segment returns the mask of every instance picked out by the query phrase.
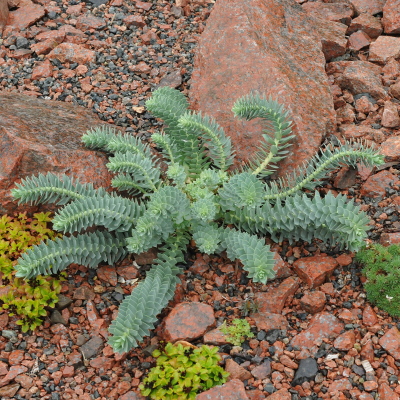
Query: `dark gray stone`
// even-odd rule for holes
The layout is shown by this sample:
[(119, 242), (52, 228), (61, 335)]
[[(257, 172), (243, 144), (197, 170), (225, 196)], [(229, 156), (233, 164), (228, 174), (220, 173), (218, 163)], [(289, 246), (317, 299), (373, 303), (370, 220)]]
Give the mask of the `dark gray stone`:
[(59, 294), (58, 297), (58, 301), (56, 305), (56, 309), (58, 310), (62, 310), (68, 307), (72, 304), (73, 300), (66, 296), (61, 294)]
[(51, 313), (50, 320), (52, 324), (52, 325), (59, 324), (59, 323), (65, 325), (66, 327), (67, 323), (58, 310), (55, 310)]
[(89, 359), (100, 354), (104, 344), (103, 341), (100, 336), (95, 336), (83, 345), (82, 345), (80, 349), (85, 359)]
[(299, 364), (299, 366), (296, 372), (293, 380), (291, 383), (292, 386), (302, 385), (304, 382), (314, 380), (314, 379), (318, 372), (318, 365), (315, 359), (311, 358), (306, 358), (308, 359), (302, 359)]

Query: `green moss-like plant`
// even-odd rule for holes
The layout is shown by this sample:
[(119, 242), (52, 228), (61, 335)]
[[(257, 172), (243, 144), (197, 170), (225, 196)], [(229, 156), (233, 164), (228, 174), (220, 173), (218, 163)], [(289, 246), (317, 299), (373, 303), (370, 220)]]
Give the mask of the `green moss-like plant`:
[(148, 376), (140, 386), (142, 395), (147, 396), (155, 400), (178, 400), (195, 399), (196, 395), (215, 386), (225, 383), (229, 373), (225, 372), (217, 363), (222, 359), (218, 354), (218, 347), (211, 348), (205, 345), (199, 348), (193, 349), (192, 347), (167, 343), (163, 351), (155, 350), (153, 356), (157, 358), (157, 366), (151, 369)]
[(355, 259), (357, 262), (364, 266), (363, 273), (367, 279), (364, 285), (367, 295), (368, 300), (379, 308), (385, 311), (392, 316), (400, 317), (400, 246), (395, 244), (388, 247), (385, 247), (379, 244), (373, 244), (364, 248), (357, 253)]
[(227, 341), (237, 346), (241, 346), (244, 341), (248, 338), (253, 338), (254, 335), (251, 330), (249, 323), (244, 319), (234, 319), (231, 325), (227, 326), (225, 319), (223, 325), (219, 328), (221, 332), (227, 335)]
[(47, 225), (51, 220), (48, 213), (35, 213), (33, 219), (27, 217), (25, 213), (21, 213), (12, 218), (4, 214), (0, 219), (0, 271), (2, 275), (2, 283), (0, 287), (9, 288), (8, 292), (0, 297), (0, 307), (8, 311), (10, 316), (16, 315), (22, 318), (16, 322), (22, 327), (22, 331), (26, 332), (30, 329), (34, 330), (43, 323), (43, 319), (47, 314), (45, 307), (54, 307), (57, 302), (61, 287), (61, 282), (64, 278), (65, 272), (56, 278), (50, 276), (44, 277), (40, 275), (34, 278), (26, 280), (16, 277), (16, 271), (14, 267), (22, 253), (43, 241), (52, 240), (62, 235), (48, 228)]
[[(21, 202), (43, 203), (56, 201), (63, 206), (53, 219), (53, 228), (67, 235), (36, 246), (18, 259), (17, 276), (27, 279), (64, 270), (73, 262), (96, 269), (101, 260), (113, 265), (130, 253), (139, 254), (158, 246), (159, 256), (146, 276), (122, 303), (117, 316), (109, 328), (111, 335), (109, 342), (115, 352), (123, 353), (138, 345), (154, 326), (157, 317), (173, 296), (189, 240), (193, 239), (201, 252), (211, 254), (225, 252), (230, 260), (240, 260), (250, 280), (264, 284), (274, 276), (274, 255), (264, 241), (267, 234), (277, 242), (287, 239), (291, 242), (301, 239), (310, 242), (315, 238), (345, 247), (352, 251), (360, 249), (367, 234), (369, 218), (355, 203), (344, 195), (333, 196), (330, 192), (323, 197), (315, 189), (328, 174), (342, 165), (364, 165), (371, 167), (384, 163), (383, 156), (362, 142), (347, 142), (337, 147), (327, 145), (300, 169), (293, 171), (278, 182), (266, 183), (264, 178), (276, 171), (278, 162), (289, 155), (288, 149), (293, 138), (289, 114), (278, 102), (259, 95), (245, 96), (236, 101), (232, 110), (235, 116), (244, 120), (262, 119), (266, 125), (258, 152), (243, 170), (229, 171), (235, 157), (230, 139), (216, 121), (206, 115), (189, 111), (187, 99), (180, 91), (165, 87), (156, 90), (146, 104), (147, 110), (166, 123), (165, 132), (152, 134), (152, 141), (163, 154), (166, 170), (148, 145), (135, 136), (119, 133), (105, 126), (94, 128), (81, 138), (87, 147), (105, 151), (110, 154), (108, 169), (116, 175), (111, 184), (125, 196), (86, 184), (65, 175), (61, 177), (51, 173), (25, 179), (12, 190), (12, 195)], [(92, 225), (102, 227), (93, 233), (80, 233)]]

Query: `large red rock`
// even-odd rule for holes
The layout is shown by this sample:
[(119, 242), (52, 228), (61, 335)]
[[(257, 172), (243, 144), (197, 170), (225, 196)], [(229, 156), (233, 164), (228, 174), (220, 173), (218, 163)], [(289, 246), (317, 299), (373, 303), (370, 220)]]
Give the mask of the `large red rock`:
[(268, 313), (281, 313), (285, 303), (288, 298), (293, 296), (299, 287), (300, 281), (298, 278), (289, 277), (282, 282), (278, 287), (274, 288), (267, 292), (260, 292), (255, 294), (255, 300), (259, 306), (259, 314)]
[(330, 66), (327, 70), (328, 74), (332, 71), (338, 68), (343, 68), (343, 73), (336, 78), (336, 82), (340, 87), (342, 89), (347, 89), (354, 95), (362, 93), (369, 93), (376, 99), (383, 99), (387, 98), (387, 94), (383, 87), (378, 71), (379, 67), (373, 65), (372, 63), (360, 61), (350, 61), (348, 62), (344, 62), (338, 63), (337, 68)]
[(380, 196), (385, 196), (386, 188), (390, 187), (390, 182), (396, 181), (396, 177), (388, 171), (382, 171), (378, 173), (368, 178), (368, 179), (362, 186), (360, 192), (362, 196), (366, 197), (370, 197), (372, 198)]
[(367, 34), (371, 38), (376, 38), (380, 36), (383, 30), (380, 20), (367, 13), (364, 13), (352, 20), (347, 32), (349, 35), (358, 31), (362, 31)]
[(76, 63), (80, 64), (93, 63), (96, 61), (96, 56), (94, 51), (86, 48), (81, 45), (76, 44), (72, 43), (62, 43), (53, 50), (52, 50), (48, 56), (50, 60), (57, 59), (62, 63), (68, 62), (71, 63)]
[(400, 360), (400, 334), (399, 330), (395, 327), (392, 327), (391, 329), (386, 332), (384, 336), (383, 336), (379, 339), (379, 343), (383, 349), (384, 349), (392, 356), (398, 361)]
[(388, 36), (379, 36), (375, 42), (371, 44), (369, 54), (369, 61), (384, 65), (391, 60), (400, 58), (400, 37)]
[(213, 387), (213, 388), (206, 391), (196, 396), (196, 400), (248, 400), (244, 387), (244, 384), (238, 379), (233, 379), (223, 385)]
[(215, 4), (197, 48), (190, 97), (193, 108), (214, 117), (232, 139), (237, 155), (236, 163), (248, 160), (257, 149), (264, 127), (264, 122), (260, 120), (246, 122), (235, 119), (231, 110), (236, 100), (245, 95), (257, 92), (272, 96), (288, 109), (295, 124), (294, 131), (296, 138), (291, 149), (292, 154), (281, 164), (280, 174), (291, 171), (313, 155), (320, 145), (322, 138), (333, 132), (336, 123), (332, 97), (325, 72), (325, 63), (319, 34), (314, 27), (315, 20), (292, 0), (220, 0)]
[(317, 16), (317, 17), (344, 24), (349, 25), (351, 21), (351, 17), (355, 14), (353, 8), (350, 4), (342, 3), (330, 3), (312, 2), (308, 2), (302, 5), (302, 6), (309, 14)]
[(327, 256), (315, 256), (311, 257), (306, 257), (296, 260), (293, 265), (293, 268), (296, 273), (310, 288), (314, 288), (322, 285), (328, 277), (330, 277), (335, 269), (338, 265), (337, 261), (333, 257)]
[(383, 8), (383, 19), (382, 21), (384, 28), (386, 34), (400, 34), (400, 0), (388, 0)]
[(9, 12), (7, 0), (0, 0), (0, 33), (2, 33), (3, 29), (5, 26), (6, 25), (9, 14)]
[(374, 15), (383, 12), (383, 8), (384, 4), (385, 6), (386, 0), (351, 0), (351, 2), (357, 14), (370, 13), (368, 14)]
[[(45, 174), (49, 172), (68, 175), (79, 178), (81, 183), (92, 183), (96, 187), (102, 186), (106, 188), (111, 188), (111, 176), (106, 167), (108, 161), (105, 154), (87, 149), (81, 141), (81, 137), (89, 128), (103, 124), (93, 113), (86, 109), (71, 104), (52, 101), (46, 101), (23, 95), (12, 93), (0, 93), (0, 214), (26, 211), (35, 212), (40, 208), (24, 205), (18, 206), (18, 202), (13, 200), (10, 191), (21, 179), (32, 175)], [(40, 210), (53, 210), (54, 205), (42, 204)]]
[(164, 339), (171, 342), (175, 342), (179, 340), (191, 341), (203, 336), (206, 332), (214, 327), (216, 323), (213, 308), (206, 304), (195, 302), (179, 303), (165, 319), (163, 333)]
[(290, 343), (292, 347), (296, 346), (300, 347), (301, 350), (299, 355), (297, 355), (297, 359), (302, 359), (307, 358), (311, 355), (312, 357), (318, 350), (317, 342), (325, 338), (330, 338), (328, 339), (336, 338), (340, 333), (344, 327), (343, 323), (333, 315), (323, 311), (322, 313), (316, 314), (310, 321), (309, 327), (294, 337)]
[(3, 37), (7, 37), (14, 33), (17, 33), (22, 30), (27, 28), (42, 18), (45, 14), (45, 10), (41, 5), (30, 2), (25, 5), (21, 7), (14, 11), (10, 12), (8, 17), (7, 24), (3, 32)]

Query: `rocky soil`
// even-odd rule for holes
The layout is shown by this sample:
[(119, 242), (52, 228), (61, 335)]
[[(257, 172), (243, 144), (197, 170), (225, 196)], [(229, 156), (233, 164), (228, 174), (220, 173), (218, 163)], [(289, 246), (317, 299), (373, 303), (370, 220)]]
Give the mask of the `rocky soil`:
[[(151, 355), (160, 340), (185, 340), (193, 343), (219, 346), (225, 369), (231, 373), (231, 382), (200, 395), (197, 399), (306, 400), (328, 399), (399, 400), (400, 322), (367, 302), (360, 266), (353, 262), (354, 254), (348, 254), (319, 242), (287, 244), (270, 242), (276, 254), (276, 279), (263, 286), (253, 284), (242, 271), (223, 258), (203, 256), (191, 247), (174, 299), (160, 317), (158, 325), (141, 347), (123, 355), (115, 355), (107, 344), (107, 327), (115, 316), (121, 302), (143, 276), (154, 258), (154, 253), (128, 260), (117, 266), (102, 265), (96, 271), (71, 264), (58, 306), (41, 328), (32, 333), (22, 334), (13, 317), (0, 313), (0, 399), (141, 399), (138, 386), (155, 362)], [(4, 27), (0, 41), (0, 106), (1, 144), (0, 179), (1, 213), (17, 210), (5, 194), (13, 184), (30, 171), (43, 172), (49, 169), (68, 173), (74, 151), (80, 151), (77, 133), (99, 118), (147, 140), (162, 125), (143, 109), (145, 100), (157, 86), (170, 85), (190, 94), (194, 107), (217, 109), (213, 104), (221, 99), (212, 96), (209, 105), (201, 104), (199, 95), (215, 87), (206, 81), (215, 71), (220, 82), (224, 77), (214, 64), (218, 54), (237, 55), (233, 42), (218, 43), (218, 53), (212, 54), (213, 30), (220, 25), (235, 31), (234, 21), (226, 21), (226, 14), (212, 14), (212, 24), (208, 31), (207, 19), (214, 3), (176, 1), (132, 2), (113, 0), (105, 4), (75, 1), (19, 0), (0, 1), (0, 30)], [(298, 13), (304, 24), (316, 21), (310, 38), (302, 27), (295, 32), (301, 43), (309, 43), (316, 55), (314, 73), (320, 77), (318, 93), (323, 102), (315, 115), (325, 114), (328, 128), (318, 136), (317, 119), (307, 122), (304, 129), (314, 124), (314, 138), (310, 146), (306, 136), (298, 149), (302, 155), (328, 137), (337, 144), (344, 139), (361, 138), (381, 147), (387, 162), (379, 171), (345, 168), (336, 171), (320, 190), (346, 194), (360, 204), (371, 218), (369, 239), (383, 244), (400, 243), (400, 116), (400, 36), (400, 4), (398, 0), (355, 0), (332, 3), (298, 1), (301, 5), (283, 0), (267, 4), (279, 6), (289, 26)], [(284, 90), (285, 99), (296, 101), (291, 110), (300, 113), (308, 106), (307, 80), (302, 81), (300, 64), (310, 56), (305, 50), (299, 58), (280, 55), (279, 63), (268, 67), (285, 87), (276, 86), (270, 90)], [(240, 349), (229, 344), (218, 328), (223, 322), (242, 316), (240, 306), (248, 297), (259, 301), (260, 311), (247, 317), (255, 337), (244, 342)], [(89, 152), (81, 155), (73, 172), (99, 180), (98, 169), (84, 164), (84, 158), (90, 156), (103, 168), (104, 154)], [(54, 112), (54, 131), (65, 125), (59, 136), (51, 137), (38, 116)], [(270, 6), (270, 26), (258, 28), (267, 35), (281, 29)], [(275, 55), (266, 50), (259, 59), (249, 57), (251, 68)], [(214, 9), (237, 10), (235, 2), (229, 9), (225, 0), (218, 0)], [(243, 2), (243, 9), (252, 10), (262, 2)], [(267, 47), (279, 52), (279, 35)], [(84, 117), (79, 120), (76, 105), (86, 107)], [(12, 122), (24, 119), (22, 129), (14, 129)], [(237, 56), (236, 73), (244, 70)], [(224, 123), (225, 131), (233, 130), (228, 119)], [(57, 101), (45, 106), (40, 99)], [(199, 64), (193, 66), (195, 50)], [(30, 102), (20, 94), (32, 96)]]

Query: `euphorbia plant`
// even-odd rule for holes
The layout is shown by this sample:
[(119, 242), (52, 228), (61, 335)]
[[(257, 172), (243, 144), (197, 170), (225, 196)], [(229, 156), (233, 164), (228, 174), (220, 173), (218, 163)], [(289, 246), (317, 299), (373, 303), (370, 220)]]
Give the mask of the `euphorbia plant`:
[[(156, 90), (146, 104), (149, 111), (166, 122), (165, 132), (152, 134), (152, 140), (162, 152), (167, 169), (165, 174), (160, 167), (161, 163), (152, 152), (149, 146), (134, 136), (118, 133), (104, 126), (93, 129), (81, 138), (89, 148), (101, 149), (113, 154), (107, 166), (116, 175), (112, 182), (117, 189), (136, 196), (133, 200), (101, 189), (95, 190), (91, 184), (82, 184), (68, 177), (51, 174), (28, 178), (12, 191), (13, 196), (21, 202), (57, 202), (65, 206), (56, 214), (53, 221), (55, 229), (73, 235), (35, 246), (18, 260), (17, 275), (28, 279), (39, 274), (49, 274), (63, 270), (72, 262), (96, 268), (101, 260), (113, 264), (130, 253), (142, 253), (155, 246), (159, 246), (159, 257), (144, 279), (123, 302), (110, 328), (112, 335), (109, 341), (115, 352), (128, 351), (148, 334), (159, 314), (173, 296), (188, 240), (192, 237), (201, 252), (210, 254), (225, 251), (231, 260), (239, 259), (252, 281), (264, 283), (274, 276), (274, 255), (261, 236), (268, 234), (276, 241), (301, 239), (311, 242), (314, 237), (336, 243), (353, 251), (360, 247), (366, 235), (369, 219), (364, 212), (344, 195), (333, 196), (330, 192), (323, 199), (316, 190), (313, 197), (300, 191), (305, 188), (311, 191), (333, 170), (344, 164), (354, 166), (358, 163), (370, 167), (383, 164), (383, 156), (361, 142), (346, 143), (336, 148), (330, 145), (324, 148), (301, 169), (276, 182), (266, 183), (263, 178), (273, 173), (277, 167), (276, 163), (288, 155), (289, 142), (293, 137), (288, 113), (275, 101), (258, 96), (243, 97), (234, 104), (233, 111), (237, 117), (248, 120), (261, 117), (266, 123), (266, 131), (260, 146), (260, 151), (242, 171), (228, 172), (234, 158), (230, 139), (213, 119), (190, 111), (185, 96), (178, 91), (167, 87)], [(83, 229), (94, 225), (107, 228), (93, 233), (80, 233)]]

